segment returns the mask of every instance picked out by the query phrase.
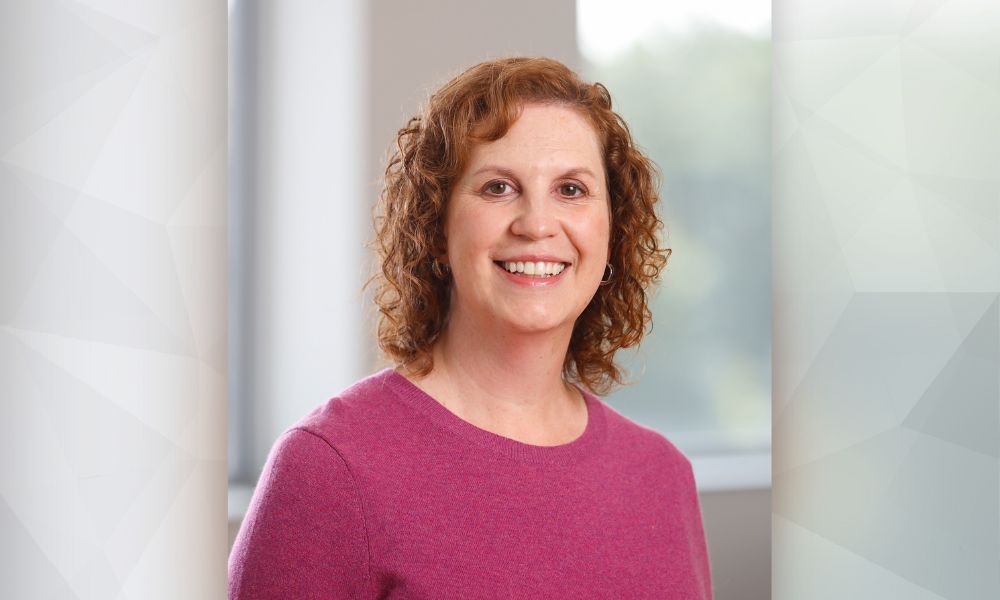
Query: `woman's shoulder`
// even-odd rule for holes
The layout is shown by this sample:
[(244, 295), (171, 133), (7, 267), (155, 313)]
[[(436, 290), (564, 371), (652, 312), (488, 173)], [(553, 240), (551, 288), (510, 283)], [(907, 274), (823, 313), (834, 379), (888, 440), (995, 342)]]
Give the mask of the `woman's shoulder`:
[(691, 466), (690, 461), (676, 445), (660, 432), (648, 426), (639, 423), (622, 414), (606, 402), (601, 401), (607, 422), (610, 447), (615, 448), (633, 458), (640, 457), (644, 460), (656, 461), (660, 464), (667, 464), (683, 470), (690, 470)]
[(395, 402), (396, 393), (392, 376), (395, 372), (387, 367), (356, 382), (319, 405), (290, 427), (288, 431), (303, 431), (322, 439), (337, 450), (355, 446), (363, 446), (384, 440), (384, 427), (399, 420), (399, 404)]

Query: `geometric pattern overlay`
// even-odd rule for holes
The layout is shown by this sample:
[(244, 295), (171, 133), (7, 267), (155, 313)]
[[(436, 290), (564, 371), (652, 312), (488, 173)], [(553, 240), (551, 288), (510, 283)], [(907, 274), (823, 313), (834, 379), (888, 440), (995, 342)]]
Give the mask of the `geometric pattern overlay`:
[(226, 380), (226, 75), (227, 3), (165, 0), (140, 2), (36, 0), (0, 3), (0, 364), (0, 598), (224, 598), (227, 549), (225, 452)]
[(830, 4), (812, 0), (775, 4), (773, 105), (774, 191), (773, 593), (775, 598), (897, 598), (966, 600), (1000, 597), (1000, 35), (1000, 4), (986, 0)]

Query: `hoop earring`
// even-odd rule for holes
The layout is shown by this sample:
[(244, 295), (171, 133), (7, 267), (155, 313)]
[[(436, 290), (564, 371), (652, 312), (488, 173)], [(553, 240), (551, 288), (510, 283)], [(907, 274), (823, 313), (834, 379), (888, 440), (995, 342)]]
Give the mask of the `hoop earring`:
[(435, 258), (432, 258), (431, 269), (432, 273), (439, 279), (443, 280), (446, 279), (450, 271), (450, 267), (448, 263), (441, 262)]
[(601, 286), (607, 285), (612, 280), (613, 274), (613, 266), (609, 263), (608, 263), (605, 271), (605, 275), (600, 282)]

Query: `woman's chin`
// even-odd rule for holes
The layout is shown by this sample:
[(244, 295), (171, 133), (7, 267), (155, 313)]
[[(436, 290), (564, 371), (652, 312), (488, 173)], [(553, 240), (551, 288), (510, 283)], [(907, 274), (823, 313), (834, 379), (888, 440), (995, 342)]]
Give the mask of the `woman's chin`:
[(566, 319), (565, 315), (528, 314), (524, 313), (521, 313), (510, 316), (504, 320), (505, 325), (513, 332), (522, 333), (536, 333), (557, 332), (566, 327), (572, 328), (573, 321)]

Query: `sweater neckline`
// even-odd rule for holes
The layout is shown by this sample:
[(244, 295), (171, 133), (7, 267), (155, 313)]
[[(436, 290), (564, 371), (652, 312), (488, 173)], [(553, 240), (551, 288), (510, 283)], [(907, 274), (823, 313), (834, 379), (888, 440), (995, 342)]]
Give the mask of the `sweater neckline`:
[(582, 434), (572, 441), (560, 445), (548, 446), (529, 444), (488, 431), (462, 419), (393, 368), (389, 366), (380, 373), (390, 390), (399, 398), (415, 408), (435, 423), (465, 439), (513, 459), (528, 462), (575, 462), (591, 454), (599, 445), (605, 436), (606, 422), (602, 402), (596, 396), (576, 385), (585, 400), (588, 415), (587, 424)]

